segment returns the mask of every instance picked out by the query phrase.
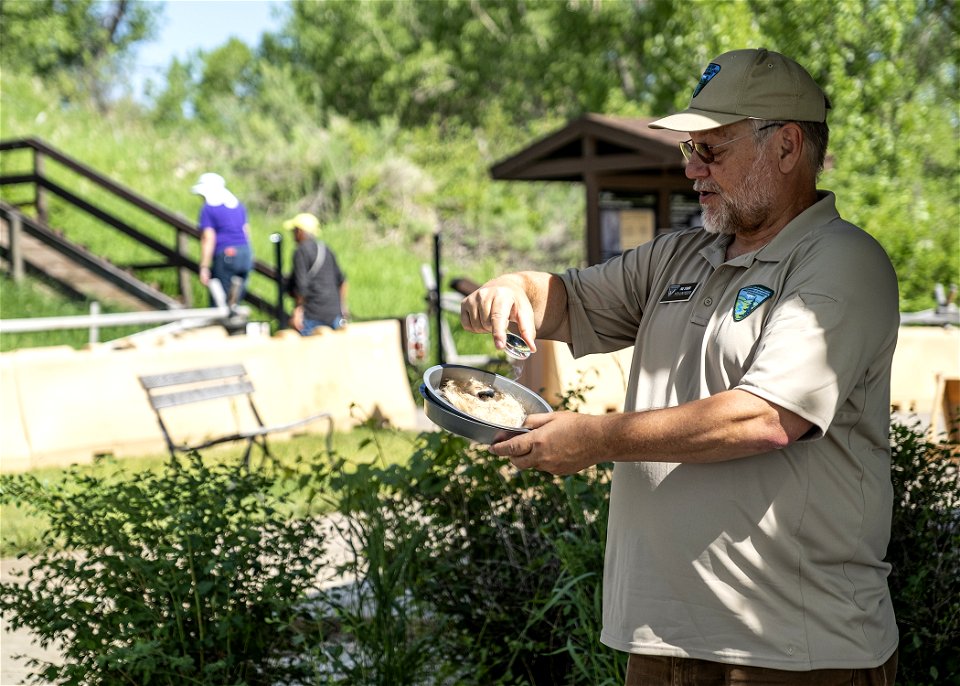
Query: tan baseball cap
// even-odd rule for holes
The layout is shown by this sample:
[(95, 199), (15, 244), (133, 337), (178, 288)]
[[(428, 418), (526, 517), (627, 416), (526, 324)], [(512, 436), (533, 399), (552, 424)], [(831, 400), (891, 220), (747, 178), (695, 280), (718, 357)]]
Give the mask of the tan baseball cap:
[(652, 122), (649, 127), (687, 132), (700, 131), (728, 125), (746, 119), (778, 120), (824, 122), (830, 105), (828, 98), (806, 70), (796, 62), (778, 53), (762, 48), (730, 51), (714, 59), (705, 69), (694, 91), (688, 109)]
[(291, 230), (298, 228), (311, 235), (315, 236), (319, 233), (320, 223), (315, 215), (308, 213), (301, 213), (283, 223), (284, 229)]

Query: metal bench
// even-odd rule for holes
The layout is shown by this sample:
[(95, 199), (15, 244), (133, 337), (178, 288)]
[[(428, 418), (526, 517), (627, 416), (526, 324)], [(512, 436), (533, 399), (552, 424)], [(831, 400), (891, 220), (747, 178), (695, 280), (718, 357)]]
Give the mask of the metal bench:
[[(266, 456), (272, 457), (266, 438), (268, 433), (290, 430), (324, 418), (327, 422), (326, 441), (327, 453), (332, 451), (333, 418), (329, 412), (319, 413), (296, 421), (278, 425), (266, 426), (253, 401), (254, 387), (243, 364), (221, 366), (140, 376), (139, 380), (147, 394), (158, 421), (172, 458), (175, 459), (177, 452), (188, 452), (202, 449), (223, 443), (246, 440), (247, 444), (243, 463), (248, 466), (250, 454), (254, 444), (258, 445)], [(255, 426), (249, 429), (192, 444), (184, 443), (175, 443), (163, 418), (163, 410), (173, 407), (220, 399), (238, 398), (245, 395)]]

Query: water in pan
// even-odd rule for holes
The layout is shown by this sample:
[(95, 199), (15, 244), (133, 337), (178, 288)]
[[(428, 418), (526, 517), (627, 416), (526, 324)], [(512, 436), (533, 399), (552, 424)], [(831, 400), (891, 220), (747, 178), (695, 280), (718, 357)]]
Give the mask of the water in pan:
[(485, 422), (508, 427), (521, 427), (526, 417), (526, 412), (518, 400), (511, 395), (487, 385), (476, 378), (462, 380), (448, 379), (438, 389), (440, 395), (461, 412)]

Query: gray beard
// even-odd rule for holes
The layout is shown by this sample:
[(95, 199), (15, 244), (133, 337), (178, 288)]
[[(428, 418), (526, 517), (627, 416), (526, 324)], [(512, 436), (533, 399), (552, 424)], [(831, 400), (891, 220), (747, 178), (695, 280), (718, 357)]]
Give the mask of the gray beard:
[(703, 229), (709, 233), (720, 235), (734, 235), (738, 233), (751, 233), (760, 228), (769, 214), (773, 204), (773, 188), (769, 181), (772, 169), (772, 165), (769, 160), (763, 160), (752, 167), (732, 191), (722, 197), (722, 201), (718, 206), (703, 209)]

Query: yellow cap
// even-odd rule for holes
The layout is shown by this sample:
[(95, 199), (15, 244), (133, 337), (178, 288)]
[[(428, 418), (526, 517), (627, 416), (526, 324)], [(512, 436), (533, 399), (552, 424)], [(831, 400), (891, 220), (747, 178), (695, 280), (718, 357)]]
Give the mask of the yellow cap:
[(307, 213), (301, 213), (290, 219), (284, 222), (283, 227), (288, 230), (292, 230), (298, 228), (309, 234), (316, 236), (319, 232), (320, 226), (319, 220), (313, 214)]

